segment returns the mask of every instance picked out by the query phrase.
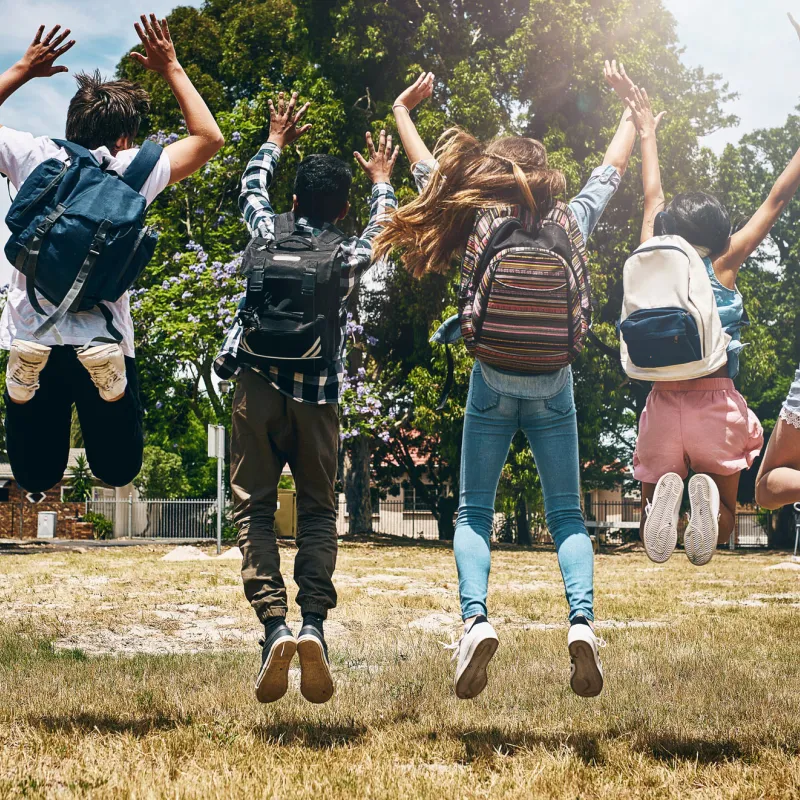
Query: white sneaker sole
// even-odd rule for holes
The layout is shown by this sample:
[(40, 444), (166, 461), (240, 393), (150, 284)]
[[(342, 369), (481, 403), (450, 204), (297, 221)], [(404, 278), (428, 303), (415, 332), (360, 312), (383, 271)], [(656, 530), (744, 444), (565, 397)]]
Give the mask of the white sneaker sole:
[(577, 640), (569, 643), (569, 652), (574, 668), (570, 681), (570, 685), (574, 693), (579, 696), (588, 698), (597, 696), (602, 692), (604, 682), (603, 675), (598, 665), (594, 650), (588, 642), (581, 640)]
[(477, 641), (469, 654), (464, 668), (461, 673), (457, 676), (454, 684), (456, 696), (460, 699), (472, 699), (478, 696), (485, 688), (488, 682), (487, 668), (499, 645), (499, 641), (496, 637), (491, 635)]
[(324, 654), (323, 648), (319, 641), (312, 636), (298, 638), (297, 649), (300, 661), (301, 675), (301, 694), (308, 701), (315, 704), (321, 704), (330, 700), (334, 692), (334, 686), (329, 667)]
[(699, 474), (693, 476), (689, 482), (689, 494), (691, 506), (691, 518), (685, 536), (684, 545), (687, 557), (694, 566), (706, 565), (712, 558), (717, 546), (719, 529), (718, 520), (720, 502), (718, 489), (710, 477)]
[(670, 558), (677, 544), (677, 520), (684, 489), (683, 480), (675, 473), (667, 473), (658, 480), (654, 494), (650, 512), (647, 516), (644, 527), (643, 542), (647, 556), (655, 563), (664, 563)]
[(268, 657), (264, 662), (255, 684), (257, 700), (262, 703), (270, 703), (279, 700), (286, 694), (288, 687), (288, 673), (290, 664), (295, 654), (297, 646), (293, 637), (286, 636), (280, 638), (273, 644)]

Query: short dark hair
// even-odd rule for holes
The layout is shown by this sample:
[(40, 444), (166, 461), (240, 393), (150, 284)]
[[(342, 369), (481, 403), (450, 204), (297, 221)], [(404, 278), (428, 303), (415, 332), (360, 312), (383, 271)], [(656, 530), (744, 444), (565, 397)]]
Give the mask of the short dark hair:
[(717, 198), (704, 192), (694, 192), (676, 195), (667, 206), (666, 211), (672, 221), (675, 234), (681, 236), (692, 245), (709, 248), (712, 255), (718, 255), (725, 250), (732, 232), (731, 220), (728, 212)]
[(119, 138), (125, 136), (132, 140), (137, 136), (143, 115), (149, 111), (150, 99), (146, 90), (135, 83), (125, 80), (105, 81), (98, 70), (91, 74), (81, 72), (77, 74), (78, 91), (70, 102), (67, 115), (66, 139), (89, 149), (105, 146), (112, 152)]
[(300, 215), (329, 222), (335, 222), (344, 210), (348, 201), (352, 183), (352, 172), (348, 165), (336, 157), (325, 154), (313, 154), (302, 160), (297, 170), (294, 190)]

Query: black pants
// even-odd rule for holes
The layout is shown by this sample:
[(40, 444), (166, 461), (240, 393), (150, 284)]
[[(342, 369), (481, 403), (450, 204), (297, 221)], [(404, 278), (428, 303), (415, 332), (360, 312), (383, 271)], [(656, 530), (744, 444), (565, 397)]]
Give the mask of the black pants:
[(33, 398), (25, 404), (14, 404), (5, 393), (5, 423), (8, 453), (12, 471), (18, 484), (29, 492), (45, 492), (64, 478), (69, 456), (72, 406), (76, 406), (90, 468), (97, 479), (111, 486), (123, 486), (129, 484), (141, 469), (143, 450), (143, 416), (139, 393), (138, 377), (134, 360), (126, 357), (127, 387), (123, 399), (112, 403), (103, 400), (85, 367), (79, 362), (75, 348), (68, 346), (54, 346), (39, 379), (40, 386)]

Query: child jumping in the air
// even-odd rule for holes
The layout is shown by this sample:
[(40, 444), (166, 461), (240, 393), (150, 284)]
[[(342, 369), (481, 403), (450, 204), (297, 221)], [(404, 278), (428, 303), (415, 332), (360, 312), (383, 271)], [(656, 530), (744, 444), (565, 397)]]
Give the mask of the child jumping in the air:
[[(178, 61), (166, 21), (143, 15), (135, 27), (146, 52), (131, 54), (142, 66), (161, 75), (172, 90), (182, 110), (189, 135), (162, 150), (150, 141), (141, 150), (133, 145), (150, 101), (144, 88), (128, 81), (104, 81), (98, 73), (77, 75), (78, 91), (68, 105), (65, 141), (0, 127), (0, 170), (20, 192), (8, 218), (13, 237), (5, 250), (18, 249), (8, 297), (0, 322), (0, 348), (10, 351), (6, 381), (6, 428), (9, 458), (16, 480), (29, 492), (45, 492), (63, 477), (69, 450), (72, 407), (76, 406), (91, 469), (97, 478), (115, 487), (129, 484), (140, 470), (143, 450), (142, 414), (134, 355), (133, 329), (126, 283), (110, 290), (115, 300), (78, 311), (96, 267), (106, 257), (122, 276), (130, 273), (130, 263), (143, 267), (155, 243), (142, 224), (144, 209), (169, 185), (188, 177), (215, 155), (225, 141), (212, 115)], [(58, 25), (45, 35), (43, 25), (20, 61), (0, 75), (0, 105), (32, 78), (53, 76), (68, 70), (54, 63), (76, 43)], [(50, 269), (49, 279), (59, 279), (58, 268), (72, 258), (80, 258), (81, 271), (57, 306), (40, 293), (42, 274)], [(35, 216), (59, 200), (46, 215)]]
[[(307, 154), (296, 169), (292, 212), (277, 214), (269, 190), (283, 153), (312, 127), (301, 123), (310, 103), (297, 107), (298, 95), (280, 93), (276, 105), (270, 100), (269, 138), (245, 168), (239, 204), (252, 238), (242, 260), (248, 288), (242, 309), (215, 365), (220, 377), (238, 376), (232, 405), (231, 480), (234, 519), (242, 552), (242, 575), (245, 594), (263, 626), (262, 665), (255, 684), (257, 700), (267, 703), (279, 700), (287, 692), (289, 667), (296, 652), (300, 662), (300, 693), (313, 704), (330, 701), (334, 690), (323, 623), (338, 601), (333, 579), (337, 555), (335, 486), (339, 440), (339, 400), (345, 376), (346, 304), (373, 260), (372, 241), (397, 203), (390, 180), (400, 148), (392, 148), (392, 137), (382, 130), (377, 144), (367, 132), (368, 159), (353, 154), (372, 183), (369, 222), (360, 236), (347, 236), (338, 226), (348, 214), (352, 182), (351, 166), (330, 154)], [(297, 485), (297, 554), (293, 563), (302, 623), (297, 638), (287, 624), (287, 589), (282, 576), (275, 527), (279, 479), (288, 463)]]
[[(685, 549), (690, 562), (698, 566), (710, 561), (718, 542), (727, 542), (734, 529), (740, 472), (752, 465), (763, 444), (762, 426), (732, 382), (739, 371), (740, 331), (747, 323), (742, 297), (736, 286), (737, 273), (751, 254), (758, 248), (800, 185), (800, 151), (791, 161), (760, 208), (741, 229), (733, 234), (729, 214), (716, 198), (704, 192), (681, 194), (665, 204), (659, 169), (655, 118), (646, 91), (637, 88), (629, 102), (642, 144), (644, 215), (641, 242), (647, 242), (655, 235), (671, 234), (667, 249), (675, 251), (685, 245), (690, 262), (699, 255), (711, 285), (721, 326), (722, 364), (710, 374), (693, 379), (656, 382), (642, 414), (634, 458), (634, 477), (642, 483), (643, 520), (642, 536), (646, 552), (653, 562), (667, 561), (675, 547), (680, 507), (689, 470), (695, 473), (688, 483), (691, 515), (685, 536)], [(657, 238), (634, 255), (665, 248)], [(652, 363), (658, 364), (659, 353), (652, 353)]]
[[(508, 135), (483, 144), (459, 128), (444, 132), (432, 154), (415, 127), (410, 112), (433, 92), (434, 75), (424, 74), (398, 97), (392, 109), (421, 195), (390, 218), (375, 247), (375, 258), (385, 257), (394, 247), (402, 250), (406, 268), (416, 275), (449, 270), (453, 256), (462, 258), (462, 288), (459, 315), (446, 321), (434, 339), (451, 343), (462, 335), (476, 356), (464, 420), (459, 509), (454, 541), (464, 633), (455, 647), (455, 695), (462, 700), (476, 697), (487, 686), (487, 667), (499, 644), (487, 608), (491, 533), (498, 482), (514, 435), (522, 428), (530, 443), (543, 488), (548, 527), (554, 539), (569, 607), (568, 649), (572, 664), (571, 687), (579, 696), (592, 697), (602, 692), (603, 676), (593, 624), (593, 552), (581, 509), (577, 422), (570, 364), (576, 353), (570, 349), (587, 332), (589, 303), (585, 245), (619, 185), (635, 143), (636, 130), (626, 109), (604, 158), (576, 198), (567, 203), (559, 200), (567, 188), (563, 174), (548, 167), (546, 148), (536, 139)], [(621, 65), (605, 62), (605, 79), (622, 100), (633, 87)]]

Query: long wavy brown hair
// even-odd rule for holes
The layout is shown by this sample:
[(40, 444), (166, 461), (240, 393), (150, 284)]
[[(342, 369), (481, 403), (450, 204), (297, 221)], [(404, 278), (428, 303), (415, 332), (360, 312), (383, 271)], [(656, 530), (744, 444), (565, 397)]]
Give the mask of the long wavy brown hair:
[(541, 218), (550, 210), (555, 199), (567, 189), (562, 172), (548, 168), (546, 150), (540, 141), (522, 137), (501, 137), (485, 145), (460, 128), (450, 128), (440, 138), (433, 153), (439, 165), (431, 176), (429, 184), (419, 197), (396, 211), (387, 222), (374, 243), (373, 253), (376, 260), (387, 257), (392, 250), (400, 250), (406, 268), (417, 278), (430, 271), (445, 272), (454, 258), (464, 250), (473, 226), (477, 210), (496, 207), (523, 206)]

